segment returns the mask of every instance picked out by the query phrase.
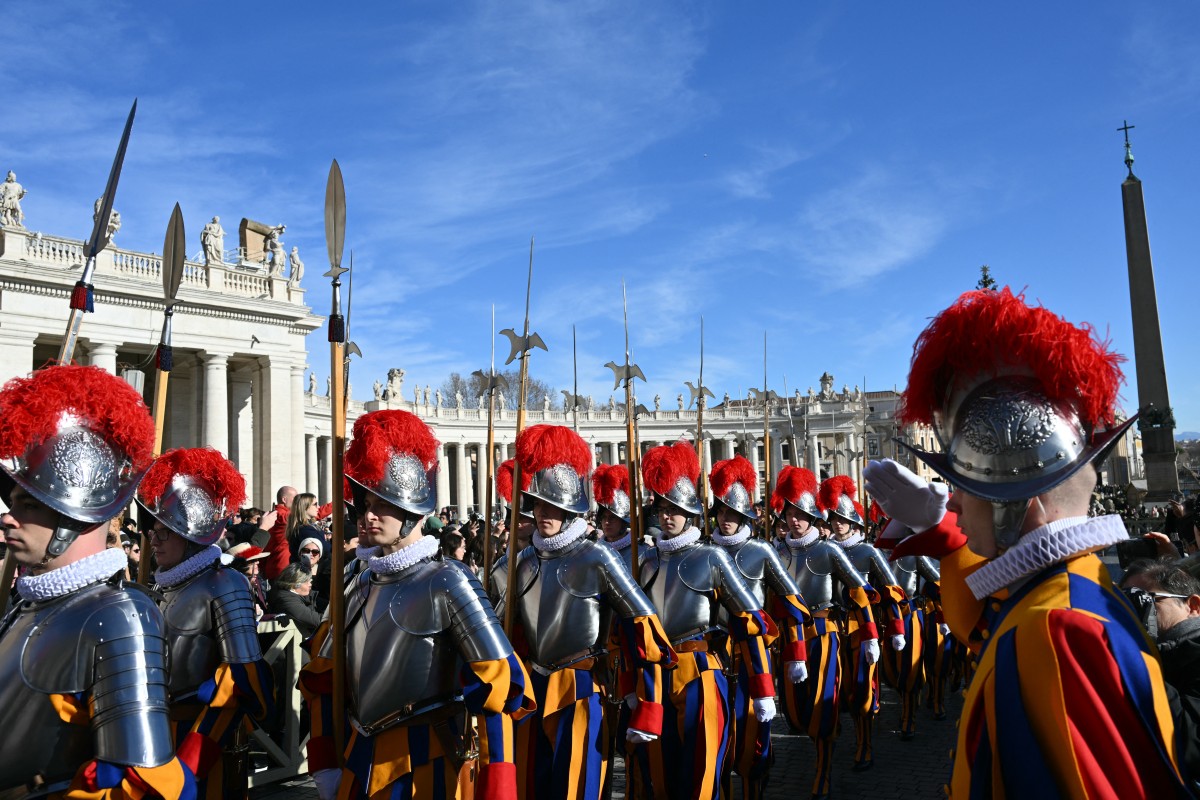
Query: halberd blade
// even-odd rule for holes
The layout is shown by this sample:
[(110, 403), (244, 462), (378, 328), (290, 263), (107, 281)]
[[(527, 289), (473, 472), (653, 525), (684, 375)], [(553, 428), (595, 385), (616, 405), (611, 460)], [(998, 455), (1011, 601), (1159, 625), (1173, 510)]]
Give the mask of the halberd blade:
[[(325, 231), (331, 272), (340, 268), (344, 247), (346, 215), (345, 194), (342, 176), (338, 162), (334, 158), (330, 168), (327, 184), (325, 203)], [(331, 278), (341, 273), (336, 272)]]
[(118, 184), (137, 107), (137, 99), (135, 98), (127, 119), (101, 201), (101, 206), (95, 217), (93, 230), (84, 259), (92, 259), (109, 244), (107, 232)]
[(184, 221), (180, 206), (177, 202), (172, 212), (166, 233), (163, 247), (162, 268), (164, 299), (168, 307), (174, 304), (183, 276), (186, 253), (186, 238)]

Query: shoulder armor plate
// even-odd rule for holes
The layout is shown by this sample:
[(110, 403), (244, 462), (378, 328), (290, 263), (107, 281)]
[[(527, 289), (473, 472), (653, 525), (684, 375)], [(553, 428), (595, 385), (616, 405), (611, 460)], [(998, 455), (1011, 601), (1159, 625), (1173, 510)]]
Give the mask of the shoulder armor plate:
[(717, 558), (728, 560), (727, 554), (718, 548), (706, 545), (691, 548), (681, 556), (678, 571), (679, 578), (688, 588), (701, 593), (712, 591), (717, 587), (713, 576), (714, 568), (713, 560)]

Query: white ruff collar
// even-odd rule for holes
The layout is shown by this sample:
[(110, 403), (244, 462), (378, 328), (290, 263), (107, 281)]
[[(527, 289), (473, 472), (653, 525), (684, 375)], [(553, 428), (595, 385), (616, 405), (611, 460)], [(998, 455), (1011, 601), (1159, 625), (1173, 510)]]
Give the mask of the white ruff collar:
[(39, 575), (32, 575), (19, 578), (17, 582), (17, 590), (24, 601), (41, 601), (61, 596), (97, 582), (108, 579), (128, 565), (128, 558), (122, 548), (111, 548), (86, 557), (65, 566), (48, 571)]
[(1057, 520), (1021, 536), (1013, 547), (985, 564), (965, 579), (975, 598), (981, 600), (1004, 588), (1008, 588), (1037, 572), (1078, 555), (1106, 547), (1128, 539), (1128, 533), (1119, 516), (1109, 515), (1095, 518), (1074, 517)]
[(355, 552), (355, 556), (357, 560), (365, 562), (369, 561), (370, 558), (379, 556), (381, 548), (377, 546), (357, 546)]
[(727, 536), (715, 531), (711, 534), (713, 542), (723, 547), (732, 547), (740, 544), (746, 541), (750, 538), (751, 531), (748, 525), (742, 524), (733, 535)]
[(660, 532), (660, 534), (656, 541), (656, 545), (661, 552), (668, 553), (675, 552), (690, 546), (698, 542), (701, 534), (700, 530), (694, 526), (689, 526), (685, 531), (674, 537), (668, 538)]
[(615, 541), (611, 542), (601, 537), (601, 541), (615, 551), (620, 552), (630, 547), (632, 539), (631, 532), (627, 530), (623, 537)]
[(860, 531), (856, 531), (843, 540), (830, 539), (833, 543), (839, 545), (844, 551), (856, 546), (864, 541), (864, 534)]
[(420, 540), (385, 556), (370, 556), (368, 564), (372, 573), (379, 575), (386, 575), (398, 573), (419, 562), (435, 555), (439, 549), (438, 539), (432, 536), (424, 536)]
[(579, 517), (572, 521), (567, 527), (551, 537), (544, 537), (535, 530), (532, 536), (534, 547), (541, 553), (551, 553), (560, 551), (574, 542), (587, 533), (587, 524), (583, 518)]
[(815, 543), (820, 536), (819, 531), (813, 530), (799, 538), (786, 537), (784, 541), (789, 549), (794, 550), (805, 549)]
[(216, 545), (209, 545), (194, 555), (186, 559), (174, 567), (164, 570), (160, 569), (155, 571), (155, 581), (157, 585), (164, 587), (173, 587), (180, 584), (198, 574), (220, 558), (222, 550)]

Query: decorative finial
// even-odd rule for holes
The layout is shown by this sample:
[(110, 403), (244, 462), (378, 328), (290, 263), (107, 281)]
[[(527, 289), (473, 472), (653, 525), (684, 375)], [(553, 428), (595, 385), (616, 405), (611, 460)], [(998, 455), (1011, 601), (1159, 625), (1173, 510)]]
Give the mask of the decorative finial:
[(1132, 169), (1134, 159), (1131, 148), (1128, 131), (1137, 127), (1128, 125), (1127, 120), (1123, 120), (1123, 126), (1116, 130), (1124, 132), (1125, 140), (1124, 144), (1125, 150), (1125, 155), (1124, 162), (1126, 165), (1129, 173), (1128, 177), (1133, 178), (1134, 176)]

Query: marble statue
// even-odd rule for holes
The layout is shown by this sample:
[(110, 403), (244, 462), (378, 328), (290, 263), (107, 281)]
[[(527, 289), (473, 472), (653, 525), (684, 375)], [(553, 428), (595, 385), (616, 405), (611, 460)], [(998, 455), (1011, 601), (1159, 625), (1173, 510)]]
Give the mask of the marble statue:
[(27, 194), (27, 190), (16, 180), (15, 173), (9, 170), (5, 180), (0, 186), (0, 226), (8, 226), (18, 228), (23, 228), (24, 215), (19, 201)]
[(842, 399), (849, 400), (851, 396), (850, 390), (846, 384), (843, 384), (841, 395)]
[(439, 389), (435, 391), (435, 406), (440, 408), (443, 404), (443, 395), (439, 387)]
[(383, 401), (394, 400), (398, 402), (402, 400), (402, 396), (403, 381), (406, 371), (400, 368), (392, 368), (388, 370), (387, 383), (383, 393)]
[(423, 392), (423, 405), (428, 406), (430, 405), (431, 397), (431, 388), (427, 383)]
[(816, 398), (816, 394), (813, 388), (810, 386), (807, 391), (807, 396), (809, 401), (814, 401)]
[(656, 394), (653, 401), (654, 403), (654, 409), (656, 412), (661, 410), (661, 394)]
[(677, 402), (678, 410), (680, 411), (684, 410), (684, 401), (683, 394), (681, 393), (677, 395)]
[[(111, 211), (106, 230), (106, 237), (110, 242), (121, 227), (121, 217), (119, 212), (115, 208)], [(104, 198), (102, 197), (95, 200), (94, 209), (93, 222), (97, 221), (103, 205)]]
[(290, 253), (290, 273), (288, 281), (289, 285), (297, 287), (304, 274), (304, 264), (298, 254), (298, 247), (292, 246)]
[(480, 394), (477, 398), (478, 411), (483, 411), (485, 407), (485, 394)]
[(383, 384), (378, 380), (376, 380), (373, 385), (373, 389), (374, 399), (377, 401), (381, 401), (383, 398)]
[(834, 379), (827, 371), (819, 378), (821, 390), (819, 396), (821, 400), (826, 401), (834, 399), (833, 387)]
[(726, 407), (730, 406), (731, 398), (728, 392), (725, 392), (723, 396), (723, 405)]
[(264, 243), (266, 250), (264, 254), (264, 263), (269, 262), (269, 274), (273, 276), (282, 275), (285, 260), (284, 249), (280, 237), (287, 227), (281, 224), (272, 228)]
[(587, 395), (586, 405), (587, 411), (590, 412), (594, 411), (595, 407), (594, 403), (594, 399), (592, 395)]
[(308, 389), (309, 394), (315, 394), (317, 389), (317, 381), (316, 377), (315, 372), (310, 372), (309, 376)]
[(543, 412), (550, 412), (552, 400), (548, 394), (544, 396), (543, 403)]
[(854, 387), (852, 398), (856, 401), (860, 401), (863, 395), (858, 385)]
[(496, 390), (496, 397), (500, 412), (506, 410), (506, 399), (503, 391)]
[(331, 381), (331, 377), (327, 377), (326, 386), (326, 397), (332, 397), (331, 391), (332, 385)]
[(421, 389), (419, 385), (414, 388), (414, 406), (419, 406), (421, 403)]
[(223, 263), (223, 243), (225, 232), (219, 221), (219, 216), (214, 216), (211, 222), (205, 225), (201, 233), (200, 238), (206, 265), (213, 265)]
[(458, 409), (464, 409), (464, 399), (463, 395), (461, 391), (455, 391), (455, 407)]
[(610, 398), (608, 402), (608, 409), (611, 411), (616, 409), (616, 402), (614, 396), (610, 394)]

